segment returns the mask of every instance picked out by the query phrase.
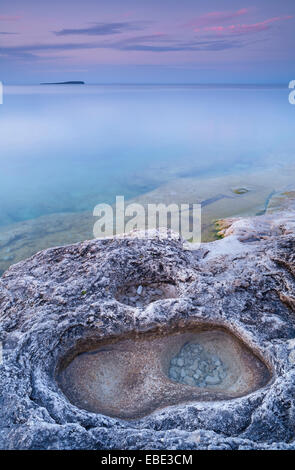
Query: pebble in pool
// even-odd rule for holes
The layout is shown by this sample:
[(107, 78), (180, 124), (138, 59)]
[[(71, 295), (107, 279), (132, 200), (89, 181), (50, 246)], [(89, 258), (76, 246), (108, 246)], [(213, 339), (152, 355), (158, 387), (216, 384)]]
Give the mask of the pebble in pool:
[(187, 343), (182, 348), (178, 354), (172, 358), (169, 370), (169, 378), (177, 382), (188, 385), (203, 388), (208, 388), (220, 385), (227, 375), (226, 368), (218, 356), (207, 353), (204, 349), (203, 346), (197, 343)]

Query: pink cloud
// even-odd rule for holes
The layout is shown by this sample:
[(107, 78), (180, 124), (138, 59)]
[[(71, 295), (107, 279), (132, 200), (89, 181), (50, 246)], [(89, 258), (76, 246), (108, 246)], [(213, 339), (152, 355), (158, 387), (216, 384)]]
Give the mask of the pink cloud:
[(0, 15), (0, 21), (15, 21), (20, 19), (20, 16), (12, 16), (4, 15)]
[(129, 11), (125, 12), (123, 15), (122, 13), (122, 17), (127, 18), (133, 15), (134, 15), (134, 11)]
[(194, 32), (206, 31), (204, 32), (225, 33), (230, 33), (239, 35), (244, 34), (253, 33), (268, 30), (273, 23), (285, 20), (292, 19), (294, 16), (284, 16), (282, 17), (276, 17), (252, 24), (240, 24), (225, 26), (209, 26), (201, 28), (196, 28)]
[(201, 16), (190, 22), (190, 26), (199, 27), (204, 27), (216, 24), (216, 23), (225, 22), (229, 21), (233, 19), (244, 15), (248, 13), (250, 9), (244, 8), (234, 12), (222, 12), (218, 11), (210, 12)]

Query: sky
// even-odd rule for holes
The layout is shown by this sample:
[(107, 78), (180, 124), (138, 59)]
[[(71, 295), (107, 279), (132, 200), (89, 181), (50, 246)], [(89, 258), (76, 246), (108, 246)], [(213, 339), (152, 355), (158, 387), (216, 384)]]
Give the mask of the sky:
[(37, 84), (43, 81), (83, 80), (87, 83), (272, 83), (287, 83), (295, 78), (295, 1), (291, 0), (180, 0), (54, 0), (48, 2), (37, 0), (0, 0), (0, 80), (5, 84)]

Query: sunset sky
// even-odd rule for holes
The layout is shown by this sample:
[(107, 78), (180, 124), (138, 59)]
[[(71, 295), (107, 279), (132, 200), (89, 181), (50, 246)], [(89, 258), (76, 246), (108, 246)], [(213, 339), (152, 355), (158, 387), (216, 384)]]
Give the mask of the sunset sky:
[(52, 0), (48, 2), (37, 0), (2, 0), (0, 6), (0, 81), (8, 84), (37, 83), (42, 81), (83, 80), (89, 83), (285, 83), (295, 78), (295, 0), (258, 0), (254, 2), (235, 0), (86, 0)]

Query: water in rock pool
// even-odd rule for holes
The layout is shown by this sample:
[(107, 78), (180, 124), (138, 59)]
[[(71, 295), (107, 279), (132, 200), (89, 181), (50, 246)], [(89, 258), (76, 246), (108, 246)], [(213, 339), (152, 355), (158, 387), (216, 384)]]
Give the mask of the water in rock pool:
[(10, 265), (42, 249), (92, 238), (95, 219), (92, 215), (94, 206), (99, 203), (114, 204), (116, 195), (124, 195), (125, 199), (142, 202), (185, 203), (201, 202), (203, 210), (203, 240), (212, 240), (216, 236), (214, 221), (221, 217), (264, 213), (277, 192), (294, 190), (295, 163), (294, 158), (294, 108), (288, 103), (289, 88), (269, 87), (152, 86), (86, 86), (80, 88), (58, 86), (46, 87), (36, 86), (4, 87), (4, 102), (0, 109), (0, 274)]
[(208, 354), (202, 345), (197, 343), (186, 343), (177, 355), (171, 361), (169, 371), (169, 376), (171, 379), (181, 383), (193, 386), (210, 388), (211, 386), (220, 385), (227, 375), (226, 368), (220, 358), (216, 355)]
[(94, 338), (85, 342), (83, 351), (82, 342), (62, 359), (56, 371), (56, 380), (63, 392), (74, 405), (93, 412), (130, 419), (146, 415), (157, 409), (183, 402), (196, 401), (216, 401), (237, 398), (248, 394), (266, 385), (271, 378), (271, 372), (266, 365), (246, 344), (226, 330), (209, 326), (200, 325), (188, 331), (144, 333), (99, 344), (99, 339), (96, 346)]

